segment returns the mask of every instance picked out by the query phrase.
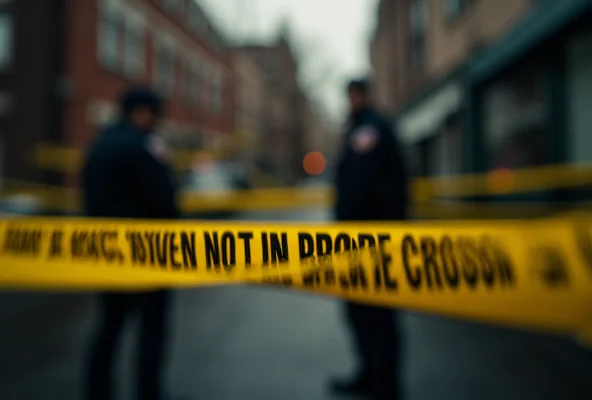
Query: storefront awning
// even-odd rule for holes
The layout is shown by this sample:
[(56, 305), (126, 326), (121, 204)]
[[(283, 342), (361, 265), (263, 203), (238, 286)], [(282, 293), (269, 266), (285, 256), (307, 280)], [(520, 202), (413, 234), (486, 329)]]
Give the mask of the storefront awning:
[(397, 125), (397, 130), (400, 136), (401, 141), (405, 143), (414, 143), (437, 133), (442, 126), (446, 118), (458, 111), (461, 106), (463, 93), (461, 83), (457, 81), (453, 81), (440, 88), (431, 95), (398, 118)]
[(497, 42), (485, 49), (483, 53), (471, 62), (468, 69), (469, 76), (473, 83), (480, 83), (490, 78), (513, 63), (522, 55), (533, 49), (541, 42), (565, 27), (579, 15), (586, 11), (592, 9), (592, 0), (550, 0), (539, 2), (531, 12), (524, 19)]

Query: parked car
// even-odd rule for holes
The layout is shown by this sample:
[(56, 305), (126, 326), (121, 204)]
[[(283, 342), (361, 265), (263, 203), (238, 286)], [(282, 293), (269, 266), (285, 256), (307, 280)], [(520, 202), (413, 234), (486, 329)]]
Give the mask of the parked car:
[(252, 188), (247, 178), (240, 167), (229, 163), (216, 162), (198, 170), (190, 172), (184, 190), (185, 193), (192, 193), (198, 198), (203, 198), (205, 202), (216, 204), (217, 203), (221, 204), (222, 209), (209, 211), (205, 210), (192, 211), (186, 212), (185, 217), (199, 219), (226, 219), (231, 218), (236, 214), (236, 210), (230, 209), (224, 209), (224, 201), (230, 197), (232, 192), (239, 190), (246, 190)]

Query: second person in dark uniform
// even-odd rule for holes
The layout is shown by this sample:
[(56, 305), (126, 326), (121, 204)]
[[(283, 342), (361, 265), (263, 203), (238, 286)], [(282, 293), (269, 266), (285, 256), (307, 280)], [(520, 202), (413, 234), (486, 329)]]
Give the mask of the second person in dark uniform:
[[(350, 103), (350, 119), (337, 171), (335, 216), (338, 221), (404, 220), (406, 216), (408, 204), (407, 183), (408, 179), (401, 151), (390, 125), (371, 105), (369, 99), (369, 84), (363, 80), (355, 80), (348, 85), (348, 95)], [(377, 400), (391, 400), (399, 398), (400, 333), (396, 321), (396, 312), (389, 309), (348, 302), (345, 306), (346, 316), (353, 332), (355, 348), (359, 357), (359, 371), (351, 380), (333, 380), (331, 387), (336, 393), (348, 395), (364, 395)]]

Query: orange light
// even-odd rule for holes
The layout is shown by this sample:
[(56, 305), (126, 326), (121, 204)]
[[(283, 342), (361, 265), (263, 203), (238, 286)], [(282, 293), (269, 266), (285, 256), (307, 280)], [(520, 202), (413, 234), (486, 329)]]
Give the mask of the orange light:
[(488, 175), (487, 180), (488, 187), (495, 193), (507, 193), (514, 187), (515, 183), (515, 176), (513, 171), (509, 169), (502, 168), (490, 172)]
[(305, 155), (303, 162), (303, 170), (310, 175), (320, 175), (325, 170), (326, 166), (326, 162), (325, 158), (322, 153), (316, 151), (310, 152)]

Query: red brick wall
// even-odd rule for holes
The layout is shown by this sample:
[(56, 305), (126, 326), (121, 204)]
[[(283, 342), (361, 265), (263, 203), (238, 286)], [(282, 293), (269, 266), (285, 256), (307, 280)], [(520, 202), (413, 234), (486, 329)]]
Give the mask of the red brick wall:
[[(122, 87), (131, 82), (123, 73), (112, 71), (103, 66), (99, 60), (97, 51), (100, 8), (100, 0), (68, 0), (68, 23), (70, 32), (67, 36), (67, 50), (66, 75), (70, 78), (73, 90), (65, 108), (64, 137), (66, 144), (84, 148), (96, 133), (96, 128), (89, 118), (88, 107), (93, 100), (114, 101)], [(213, 49), (188, 28), (182, 14), (176, 15), (168, 15), (153, 1), (127, 1), (133, 6), (140, 10), (149, 22), (145, 31), (145, 74), (140, 80), (149, 83), (153, 82), (154, 53), (153, 47), (155, 32), (169, 31), (183, 42), (183, 47), (188, 50), (198, 52), (213, 65), (219, 65), (225, 77), (222, 112), (214, 115), (203, 103), (197, 106), (188, 106), (184, 99), (183, 89), (184, 83), (179, 54), (176, 52), (176, 75), (174, 92), (167, 99), (167, 120), (194, 126), (208, 132), (215, 132), (222, 135), (231, 135), (234, 130), (234, 79), (232, 75), (230, 55), (225, 49)], [(160, 30), (154, 31), (154, 26)]]
[(375, 84), (378, 88), (377, 99), (380, 105), (390, 111), (396, 111), (424, 87), (441, 79), (471, 57), (471, 43), (477, 40), (486, 44), (491, 42), (508, 30), (529, 10), (532, 0), (475, 0), (456, 21), (446, 21), (443, 0), (427, 0), (428, 6), (427, 55), (425, 68), (414, 68), (412, 61), (411, 0), (381, 0), (378, 9), (378, 23), (371, 47), (372, 61), (376, 76)]

